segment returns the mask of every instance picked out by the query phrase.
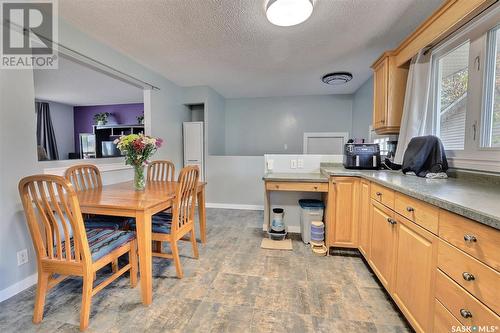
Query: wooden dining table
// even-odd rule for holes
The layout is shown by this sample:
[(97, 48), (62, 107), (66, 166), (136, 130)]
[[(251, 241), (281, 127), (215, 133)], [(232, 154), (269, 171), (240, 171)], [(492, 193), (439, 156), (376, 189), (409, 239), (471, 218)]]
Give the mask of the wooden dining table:
[[(147, 181), (145, 191), (135, 191), (133, 182), (129, 181), (78, 192), (78, 196), (82, 213), (116, 216), (132, 217), (136, 219), (136, 229), (138, 244), (140, 279), (142, 301), (144, 305), (152, 304), (152, 215), (172, 207), (178, 182), (174, 181)], [(206, 243), (205, 182), (198, 182), (197, 195), (200, 229), (200, 238), (202, 245)]]

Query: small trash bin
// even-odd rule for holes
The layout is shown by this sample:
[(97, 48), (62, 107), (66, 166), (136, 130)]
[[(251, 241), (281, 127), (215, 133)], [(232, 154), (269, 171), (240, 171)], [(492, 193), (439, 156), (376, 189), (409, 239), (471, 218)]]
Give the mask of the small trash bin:
[(316, 221), (323, 221), (324, 204), (321, 200), (311, 199), (302, 199), (298, 202), (301, 208), (300, 227), (301, 225), (301, 236), (304, 243), (309, 244), (311, 240), (311, 222)]

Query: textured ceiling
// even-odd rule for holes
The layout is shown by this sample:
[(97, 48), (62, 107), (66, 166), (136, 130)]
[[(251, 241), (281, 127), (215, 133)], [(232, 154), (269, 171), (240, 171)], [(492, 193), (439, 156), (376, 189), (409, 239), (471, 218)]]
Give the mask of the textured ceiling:
[[(293, 27), (277, 27), (268, 22), (265, 15), (265, 0), (85, 0), (59, 0), (59, 13), (67, 21), (81, 30), (126, 54), (181, 86), (209, 85), (227, 98), (346, 93), (353, 93), (371, 74), (369, 65), (385, 50), (395, 46), (441, 4), (442, 0), (315, 0), (314, 12), (308, 21)], [(344, 86), (327, 86), (321, 82), (322, 75), (332, 71), (351, 71), (355, 78)]]
[(85, 66), (62, 57), (59, 57), (58, 70), (50, 70), (42, 69), (34, 70), (34, 75), (35, 97), (40, 100), (57, 102), (74, 106), (137, 103), (143, 103), (143, 90)]

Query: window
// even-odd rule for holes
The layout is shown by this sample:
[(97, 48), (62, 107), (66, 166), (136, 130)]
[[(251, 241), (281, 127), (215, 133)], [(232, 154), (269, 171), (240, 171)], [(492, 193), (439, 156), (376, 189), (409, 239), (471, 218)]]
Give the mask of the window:
[(429, 98), (429, 110), (432, 111), (433, 132), (440, 137), (446, 150), (452, 166), (463, 168), (496, 171), (500, 171), (500, 24), (500, 6), (495, 6), (445, 40), (431, 49), (431, 82)]
[(455, 48), (436, 59), (436, 67), (438, 81), (436, 85), (437, 91), (437, 133), (440, 137), (446, 150), (463, 150), (465, 141), (465, 129), (466, 121), (468, 74), (469, 52), (470, 44), (468, 40), (467, 42)]
[(484, 104), (483, 129), (482, 147), (500, 147), (500, 27), (498, 26), (488, 33), (487, 41), (486, 66)]

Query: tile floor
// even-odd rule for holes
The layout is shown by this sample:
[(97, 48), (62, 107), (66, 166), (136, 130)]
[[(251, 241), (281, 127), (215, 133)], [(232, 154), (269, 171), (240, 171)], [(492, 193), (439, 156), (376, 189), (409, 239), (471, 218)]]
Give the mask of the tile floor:
[[(88, 332), (331, 332), (412, 332), (402, 316), (391, 302), (361, 258), (343, 256), (315, 257), (300, 240), (293, 240), (293, 251), (260, 250), (262, 217), (262, 212), (218, 209), (207, 209), (208, 244), (200, 248), (200, 260), (192, 259), (189, 242), (181, 244), (182, 263), (186, 278), (177, 280), (171, 261), (163, 259), (154, 259), (153, 305), (145, 307), (141, 304), (139, 286), (132, 290), (126, 277), (117, 280), (94, 297)], [(80, 279), (68, 279), (51, 291), (46, 303), (44, 319), (41, 325), (32, 325), (31, 320), (33, 307), (34, 287), (0, 304), (0, 332), (78, 332), (81, 285)], [(97, 277), (102, 278), (107, 271)]]

